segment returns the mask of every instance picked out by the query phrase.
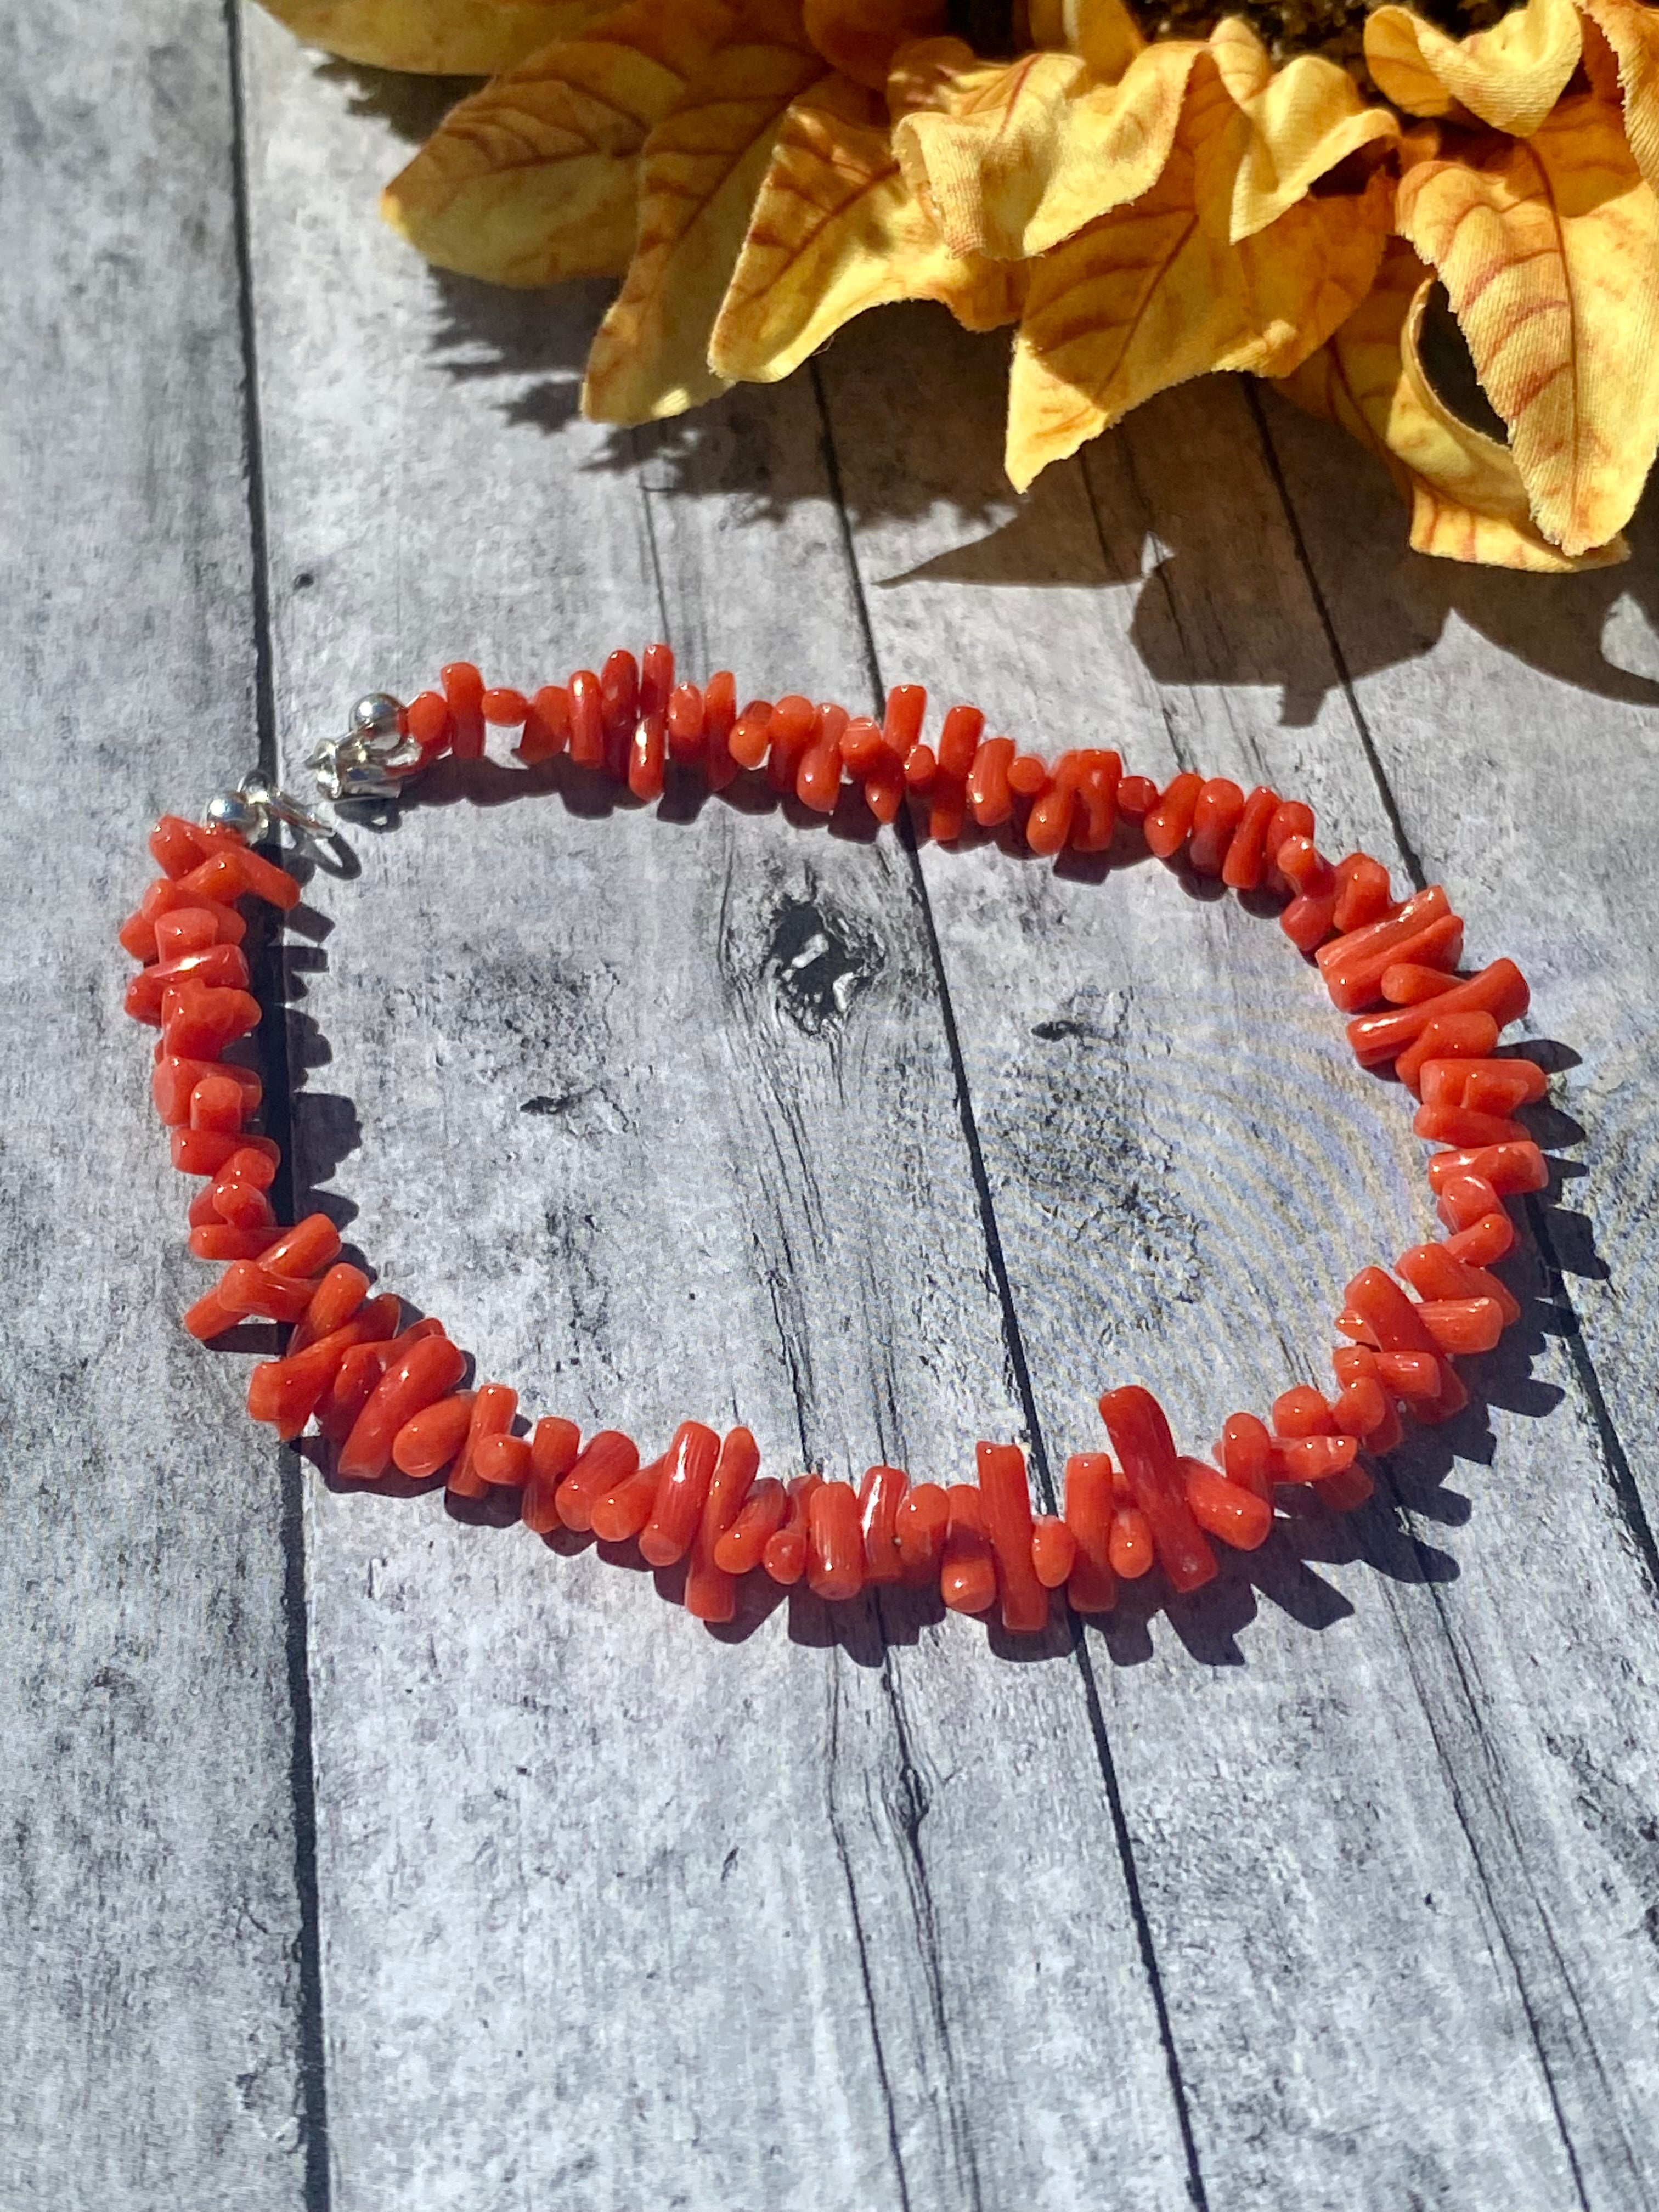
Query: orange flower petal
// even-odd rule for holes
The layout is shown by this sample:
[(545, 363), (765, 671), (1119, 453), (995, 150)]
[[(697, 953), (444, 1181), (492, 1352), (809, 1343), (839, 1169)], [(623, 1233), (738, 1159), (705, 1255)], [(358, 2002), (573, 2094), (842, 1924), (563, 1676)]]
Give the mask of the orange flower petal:
[(1397, 140), (1400, 127), (1390, 112), (1365, 103), (1349, 73), (1328, 59), (1304, 53), (1276, 70), (1258, 36), (1242, 18), (1226, 18), (1212, 33), (1210, 52), (1232, 97), (1252, 124), (1249, 152), (1237, 172), (1230, 231), (1235, 241), (1253, 236), (1305, 197), (1315, 183), (1364, 145)]
[(736, 23), (646, 143), (641, 167), (638, 239), (623, 287), (599, 328), (589, 356), (581, 404), (593, 419), (635, 423), (677, 414), (727, 387), (708, 364), (708, 342), (738, 256), (786, 110), (825, 70), (822, 58), (804, 35), (799, 0), (740, 0)]
[(490, 281), (516, 286), (544, 285), (573, 276), (617, 273), (626, 267), (634, 246), (639, 153), (652, 129), (669, 112), (732, 20), (725, 0), (677, 0), (672, 10), (632, 0), (606, 15), (588, 35), (547, 46), (457, 106), (382, 196), (382, 214), (434, 263)]
[(1624, 98), (1626, 135), (1632, 153), (1650, 187), (1659, 193), (1659, 9), (1636, 0), (1580, 0), (1580, 4), (1608, 41), (1617, 59), (1619, 78)]
[(263, 0), (269, 11), (300, 38), (351, 61), (374, 67), (429, 74), (490, 75), (508, 68), (552, 40), (580, 36), (612, 9), (616, 0)]
[(1591, 91), (1565, 100), (1529, 140), (1486, 139), (1462, 159), (1418, 162), (1401, 179), (1398, 227), (1441, 272), (1485, 390), (1510, 429), (1511, 449), (1540, 530), (1571, 555), (1607, 542), (1630, 517), (1659, 442), (1659, 200), (1640, 175), (1626, 142), (1618, 106)]
[(709, 362), (715, 374), (735, 380), (772, 381), (782, 378), (854, 315), (885, 301), (917, 298), (942, 301), (967, 328), (987, 329), (1015, 319), (1024, 283), (1018, 267), (954, 255), (906, 185), (890, 144), (884, 104), (875, 94), (834, 74), (797, 99), (785, 118), (750, 219), (748, 234), (709, 343)]
[(1075, 53), (1085, 60), (1092, 76), (1115, 83), (1146, 43), (1124, 0), (1027, 0), (1027, 35), (1032, 46)]
[(948, 13), (946, 0), (802, 0), (805, 36), (823, 59), (854, 81), (878, 92), (884, 88), (890, 63), (897, 48), (908, 40), (930, 37), (944, 30)]
[(1375, 176), (1362, 193), (1306, 198), (1256, 236), (1234, 243), (1229, 228), (1238, 169), (1249, 152), (1250, 121), (1237, 106), (1212, 58), (1195, 61), (1173, 150), (1158, 183), (1132, 204), (1108, 214), (1034, 264), (1011, 378), (1007, 460), (1009, 477), (1022, 489), (1049, 462), (1065, 457), (1152, 393), (1212, 368), (1284, 375), (1321, 344), (1366, 295), (1381, 258), (1389, 225), (1389, 180)]
[(1367, 67), (1383, 94), (1409, 112), (1426, 115), (1455, 115), (1461, 107), (1498, 130), (1528, 137), (1543, 123), (1564, 90), (1580, 58), (1581, 37), (1575, 0), (1529, 0), (1492, 27), (1459, 41), (1404, 6), (1380, 6), (1367, 19), (1364, 37)]

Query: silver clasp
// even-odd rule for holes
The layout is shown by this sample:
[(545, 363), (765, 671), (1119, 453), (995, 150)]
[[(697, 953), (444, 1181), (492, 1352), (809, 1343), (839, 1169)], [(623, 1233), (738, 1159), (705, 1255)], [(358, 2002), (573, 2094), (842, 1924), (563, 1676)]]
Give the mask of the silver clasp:
[(319, 746), (307, 759), (323, 796), (334, 805), (368, 799), (398, 799), (418, 774), (422, 750), (417, 741), (403, 731), (404, 706), (388, 693), (368, 694), (353, 707), (347, 732)]

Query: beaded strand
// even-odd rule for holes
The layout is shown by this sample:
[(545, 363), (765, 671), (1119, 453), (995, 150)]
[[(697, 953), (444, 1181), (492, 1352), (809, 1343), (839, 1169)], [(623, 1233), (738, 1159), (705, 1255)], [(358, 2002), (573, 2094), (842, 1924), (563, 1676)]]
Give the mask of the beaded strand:
[(237, 1057), (262, 1017), (244, 951), (244, 897), (289, 912), (301, 896), (298, 880), (252, 848), (232, 801), (210, 808), (207, 827), (166, 816), (149, 838), (161, 871), (118, 937), (139, 966), (125, 1011), (159, 1030), (151, 1091), (178, 1169), (203, 1181), (188, 1215), (190, 1250), (224, 1272), (183, 1316), (185, 1330), (206, 1341), (254, 1316), (291, 1329), (283, 1356), (252, 1369), (247, 1410), (290, 1442), (313, 1423), (346, 1480), (443, 1479), (458, 1498), (517, 1490), (525, 1526), (629, 1545), (653, 1568), (686, 1565), (685, 1608), (709, 1624), (733, 1619), (741, 1578), (757, 1573), (841, 1603), (882, 1584), (937, 1587), (945, 1606), (1030, 1635), (1047, 1627), (1055, 1592), (1085, 1615), (1110, 1611), (1121, 1583), (1158, 1568), (1173, 1592), (1196, 1591), (1218, 1572), (1214, 1543), (1249, 1552), (1265, 1541), (1286, 1487), (1345, 1513), (1372, 1494), (1367, 1462), (1398, 1447), (1405, 1418), (1440, 1423), (1468, 1402), (1453, 1359), (1492, 1349), (1520, 1307), (1492, 1268), (1515, 1243), (1505, 1198), (1545, 1187), (1548, 1164), (1516, 1112), (1545, 1096), (1546, 1073), (1534, 1060), (1497, 1054), (1500, 1032), (1528, 1011), (1528, 983), (1509, 959), (1459, 975), (1464, 927), (1438, 885), (1395, 902), (1384, 864), (1359, 851), (1334, 863), (1317, 850), (1313, 810), (1271, 790), (1182, 772), (1161, 790), (1106, 750), (1067, 750), (1051, 764), (986, 729), (976, 707), (953, 705), (929, 743), (921, 687), (896, 686), (881, 722), (796, 695), (739, 706), (732, 674), (677, 684), (672, 652), (660, 643), (526, 695), (454, 662), (406, 708), (378, 694), (358, 711), (396, 753), (374, 789), (410, 780), (441, 757), (478, 760), (489, 728), (516, 732), (515, 758), (532, 768), (562, 755), (652, 802), (675, 770), (720, 792), (745, 773), (825, 815), (852, 789), (882, 824), (908, 804), (918, 834), (948, 843), (969, 827), (1006, 832), (1040, 855), (1106, 853), (1122, 829), (1157, 856), (1238, 890), (1281, 896), (1280, 929), (1316, 966), (1362, 1066), (1394, 1072), (1419, 1102), (1413, 1128), (1436, 1146), (1426, 1171), (1448, 1235), (1353, 1276), (1337, 1317), (1332, 1395), (1301, 1384), (1278, 1396), (1266, 1421), (1246, 1411), (1228, 1417), (1211, 1462), (1179, 1455), (1158, 1400), (1138, 1385), (1108, 1391), (1098, 1402), (1112, 1449), (1068, 1458), (1061, 1514), (1034, 1514), (1023, 1450), (981, 1441), (973, 1483), (913, 1483), (903, 1469), (872, 1466), (860, 1483), (763, 1474), (751, 1432), (686, 1421), (653, 1462), (627, 1434), (544, 1417), (524, 1434), (515, 1391), (498, 1382), (463, 1388), (469, 1362), (434, 1319), (403, 1326), (403, 1304), (340, 1256), (339, 1232), (322, 1212), (282, 1227), (269, 1197), (281, 1158), (275, 1143), (251, 1129), (262, 1102), (259, 1076)]

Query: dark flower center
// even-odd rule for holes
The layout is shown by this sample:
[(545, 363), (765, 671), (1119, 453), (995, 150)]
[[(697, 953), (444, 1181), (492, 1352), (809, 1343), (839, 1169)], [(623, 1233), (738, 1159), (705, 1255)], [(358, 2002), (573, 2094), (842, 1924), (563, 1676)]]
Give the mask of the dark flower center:
[[(1139, 25), (1149, 38), (1204, 38), (1224, 15), (1240, 15), (1251, 24), (1277, 63), (1304, 52), (1318, 52), (1342, 64), (1362, 59), (1364, 24), (1376, 0), (1126, 0)], [(981, 53), (989, 56), (1012, 52), (1024, 44), (1025, 9), (1021, 0), (950, 0), (950, 28)], [(1416, 10), (1453, 35), (1461, 36), (1497, 23), (1519, 0), (1412, 0)]]

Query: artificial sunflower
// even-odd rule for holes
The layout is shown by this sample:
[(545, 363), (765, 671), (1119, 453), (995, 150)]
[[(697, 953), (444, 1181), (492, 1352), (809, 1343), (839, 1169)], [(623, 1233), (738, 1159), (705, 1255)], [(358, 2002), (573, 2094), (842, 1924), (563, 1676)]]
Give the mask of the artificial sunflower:
[[(1435, 0), (1437, 20), (1388, 0), (1250, 0), (1222, 18), (1202, 0), (265, 0), (291, 28), (347, 58), (395, 69), (487, 75), (384, 193), (386, 217), (435, 264), (514, 286), (604, 274), (623, 280), (592, 343), (582, 395), (587, 415), (619, 424), (673, 416), (738, 381), (781, 379), (862, 309), (902, 298), (938, 300), (972, 330), (1014, 325), (1006, 463), (1018, 488), (1156, 392), (1209, 369), (1250, 371), (1350, 431), (1387, 463), (1412, 505), (1412, 544), (1426, 553), (1555, 571), (1616, 559), (1659, 439), (1659, 7), (1634, 0)], [(1462, 335), (1480, 392), (1455, 412), (1425, 366), (1424, 331), (1440, 285)]]

